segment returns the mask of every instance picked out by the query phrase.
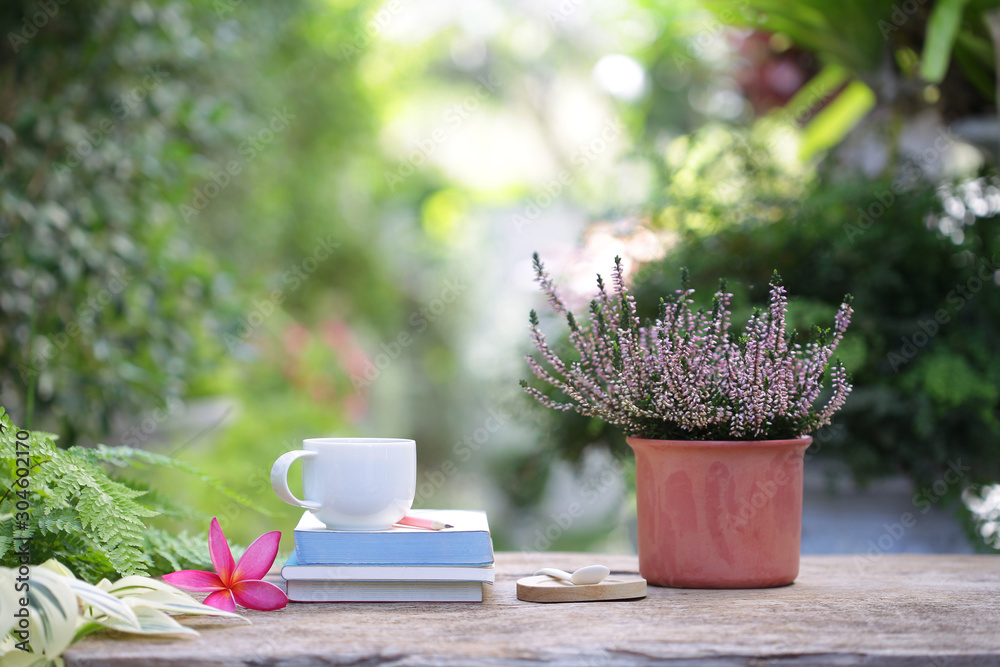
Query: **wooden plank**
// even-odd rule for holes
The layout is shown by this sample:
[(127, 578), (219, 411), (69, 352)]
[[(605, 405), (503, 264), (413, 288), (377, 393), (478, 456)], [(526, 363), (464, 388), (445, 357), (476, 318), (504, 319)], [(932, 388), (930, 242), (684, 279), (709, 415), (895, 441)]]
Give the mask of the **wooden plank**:
[(778, 663), (796, 665), (1000, 665), (1000, 558), (993, 556), (803, 556), (800, 578), (790, 587), (761, 590), (691, 590), (648, 587), (647, 598), (631, 601), (548, 605), (517, 601), (514, 582), (547, 565), (571, 571), (586, 564), (602, 563), (623, 574), (637, 572), (636, 557), (549, 553), (537, 554), (498, 553), (496, 586), (486, 588), (484, 603), (295, 604), (276, 612), (246, 612), (253, 625), (218, 619), (184, 620), (201, 632), (200, 638), (176, 641), (90, 636), (66, 653), (67, 666), (270, 665), (492, 665), (549, 662), (556, 665), (647, 665), (670, 659), (680, 664), (751, 665)]

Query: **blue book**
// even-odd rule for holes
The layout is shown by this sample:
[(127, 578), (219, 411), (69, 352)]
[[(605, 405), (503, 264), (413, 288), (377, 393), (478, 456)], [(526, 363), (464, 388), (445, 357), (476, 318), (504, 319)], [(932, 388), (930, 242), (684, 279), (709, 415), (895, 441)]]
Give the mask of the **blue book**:
[(382, 531), (336, 531), (327, 529), (311, 512), (306, 511), (294, 530), (295, 551), (299, 565), (365, 565), (466, 566), (479, 567), (491, 565), (494, 561), (492, 544), (485, 512), (458, 510), (411, 510), (408, 515), (442, 522), (453, 527), (440, 530), (432, 530), (401, 526)]

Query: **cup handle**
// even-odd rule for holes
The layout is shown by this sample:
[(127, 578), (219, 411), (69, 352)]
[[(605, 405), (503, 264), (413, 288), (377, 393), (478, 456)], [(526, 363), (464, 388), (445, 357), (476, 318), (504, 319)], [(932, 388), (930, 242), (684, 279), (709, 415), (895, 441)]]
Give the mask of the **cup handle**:
[(311, 510), (317, 510), (321, 508), (321, 503), (300, 500), (293, 495), (288, 487), (287, 476), (291, 465), (296, 459), (316, 456), (318, 452), (305, 450), (294, 450), (281, 455), (273, 464), (270, 477), (273, 490), (280, 499), (289, 504)]

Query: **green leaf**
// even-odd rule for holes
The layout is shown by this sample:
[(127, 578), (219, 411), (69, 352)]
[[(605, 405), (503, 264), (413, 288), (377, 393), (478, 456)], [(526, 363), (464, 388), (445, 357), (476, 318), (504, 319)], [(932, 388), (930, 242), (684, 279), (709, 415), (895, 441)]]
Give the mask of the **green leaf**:
[(76, 579), (76, 578), (72, 571), (56, 559), (48, 559), (40, 565), (38, 567), (46, 569), (58, 575), (71, 579)]
[[(243, 618), (237, 614), (216, 609), (200, 603), (184, 592), (163, 582), (140, 576), (126, 577), (114, 583), (104, 579), (96, 586), (75, 578), (70, 570), (51, 559), (42, 566), (33, 567), (30, 574), (29, 615), (30, 648), (36, 654), (55, 659), (75, 641), (102, 628), (137, 634), (178, 635), (197, 635), (196, 630), (180, 625), (165, 612), (183, 614)], [(0, 595), (6, 609), (14, 584), (14, 570), (0, 567)], [(7, 634), (11, 628), (4, 625), (1, 636), (0, 653), (7, 651), (0, 663), (6, 665), (11, 654), (23, 652), (14, 650)], [(83, 607), (83, 615), (77, 613), (80, 603)], [(10, 610), (16, 606), (11, 601)]]
[(191, 628), (185, 627), (163, 612), (149, 607), (134, 609), (141, 628), (137, 630), (124, 627), (122, 623), (116, 619), (108, 619), (100, 623), (109, 628), (137, 634), (182, 635), (197, 636), (198, 632)]
[(154, 465), (161, 468), (178, 470), (193, 475), (202, 483), (246, 507), (257, 511), (266, 516), (274, 515), (245, 495), (231, 489), (213, 477), (204, 473), (196, 467), (174, 458), (157, 453), (125, 446), (109, 446), (102, 443), (93, 448), (73, 447), (69, 449), (93, 461), (105, 462), (119, 467), (147, 465)]
[(953, 58), (959, 65), (966, 76), (985, 99), (994, 99), (996, 94), (995, 69), (992, 43), (988, 40), (980, 38), (966, 31), (962, 31), (958, 34), (953, 51)]
[(855, 81), (850, 84), (826, 107), (811, 120), (804, 130), (800, 153), (801, 159), (808, 159), (840, 142), (864, 117), (875, 106), (876, 100), (874, 92), (861, 81)]
[(790, 116), (796, 119), (802, 118), (815, 109), (820, 101), (825, 99), (848, 80), (850, 72), (837, 65), (827, 65), (801, 88), (784, 107), (777, 112), (780, 116)]
[[(86, 604), (90, 606), (92, 614), (98, 614), (121, 621), (127, 627), (131, 627), (135, 630), (139, 630), (139, 623), (131, 607), (124, 601), (103, 591), (94, 585), (74, 579), (68, 579), (69, 585), (73, 592)], [(94, 620), (100, 623), (100, 617), (96, 616)]]
[(131, 595), (123, 599), (137, 611), (143, 608), (156, 609), (165, 612), (194, 615), (206, 615), (244, 619), (238, 614), (217, 609), (196, 601), (185, 594), (181, 595), (163, 591), (155, 591), (137, 595)]
[(13, 571), (7, 568), (0, 568), (0, 609), (6, 610), (0, 616), (0, 637), (6, 636), (15, 624), (15, 620), (13, 616), (13, 611), (19, 607), (17, 603), (18, 597), (15, 592), (15, 577)]
[[(192, 564), (202, 568), (208, 559), (204, 543), (193, 537), (175, 536), (148, 528), (144, 520), (158, 513), (145, 504), (147, 491), (134, 482), (110, 477), (104, 468), (108, 465), (138, 467), (150, 465), (173, 468), (198, 476), (199, 481), (226, 493), (219, 483), (187, 464), (164, 456), (126, 447), (71, 448), (64, 450), (57, 448), (49, 434), (36, 431), (19, 448), (30, 450), (32, 518), (27, 527), (32, 541), (32, 554), (39, 560), (55, 558), (66, 565), (82, 580), (93, 582), (105, 577), (149, 574), (149, 566), (161, 573), (169, 564), (184, 565), (173, 569), (189, 569)], [(0, 489), (10, 489), (15, 482), (16, 462), (19, 446), (15, 436), (18, 430), (0, 408)], [(0, 522), (0, 565), (13, 566), (18, 562), (12, 551), (15, 521)], [(0, 491), (0, 515), (10, 514), (19, 498), (13, 493)], [(251, 500), (230, 490), (226, 496), (250, 506)]]
[(879, 23), (884, 20), (891, 9), (891, 2), (873, 2), (869, 0), (843, 0), (837, 4), (819, 0), (742, 0), (738, 3), (728, 0), (702, 0), (703, 4), (717, 15), (723, 23), (785, 35), (799, 46), (820, 56), (823, 61), (839, 64), (859, 74), (874, 72), (880, 64), (884, 42)]
[(132, 595), (144, 595), (151, 592), (164, 592), (184, 597), (194, 601), (188, 594), (164, 582), (147, 577), (133, 575), (125, 577), (113, 583), (105, 581), (99, 582), (98, 587), (117, 597), (124, 597)]
[(0, 667), (49, 667), (53, 666), (60, 667), (64, 664), (61, 658), (51, 659), (47, 656), (30, 653), (28, 653), (15, 649), (0, 657)]
[(87, 636), (93, 633), (104, 629), (106, 626), (99, 622), (93, 621), (82, 621), (78, 625), (73, 641), (75, 643)]
[(951, 58), (952, 47), (958, 34), (964, 9), (969, 0), (938, 0), (934, 5), (928, 21), (921, 64), (921, 76), (930, 83), (940, 83), (946, 74)]
[(164, 573), (187, 569), (211, 569), (212, 565), (207, 546), (208, 542), (207, 533), (191, 536), (183, 532), (179, 534), (171, 534), (161, 530), (151, 528), (146, 531), (147, 546), (145, 551), (152, 556), (152, 561), (149, 568), (152, 573)]
[(30, 587), (28, 595), (30, 645), (32, 652), (54, 657), (61, 655), (72, 642), (75, 635), (78, 618), (77, 598), (69, 585), (69, 580), (43, 568), (33, 567), (30, 571)]

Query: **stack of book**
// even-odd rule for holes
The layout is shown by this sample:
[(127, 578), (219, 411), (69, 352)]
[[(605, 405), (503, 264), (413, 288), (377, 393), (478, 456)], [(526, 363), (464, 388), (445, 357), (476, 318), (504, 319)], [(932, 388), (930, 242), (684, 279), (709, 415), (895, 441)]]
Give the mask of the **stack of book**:
[(305, 512), (294, 531), (295, 550), (281, 570), (289, 600), (307, 602), (374, 602), (378, 601), (481, 602), (483, 598), (483, 584), (494, 584), (494, 556), (485, 512), (456, 510), (411, 510), (409, 516), (435, 521), (452, 526), (441, 530), (431, 530), (398, 525), (386, 531), (330, 531), (309, 512)]

